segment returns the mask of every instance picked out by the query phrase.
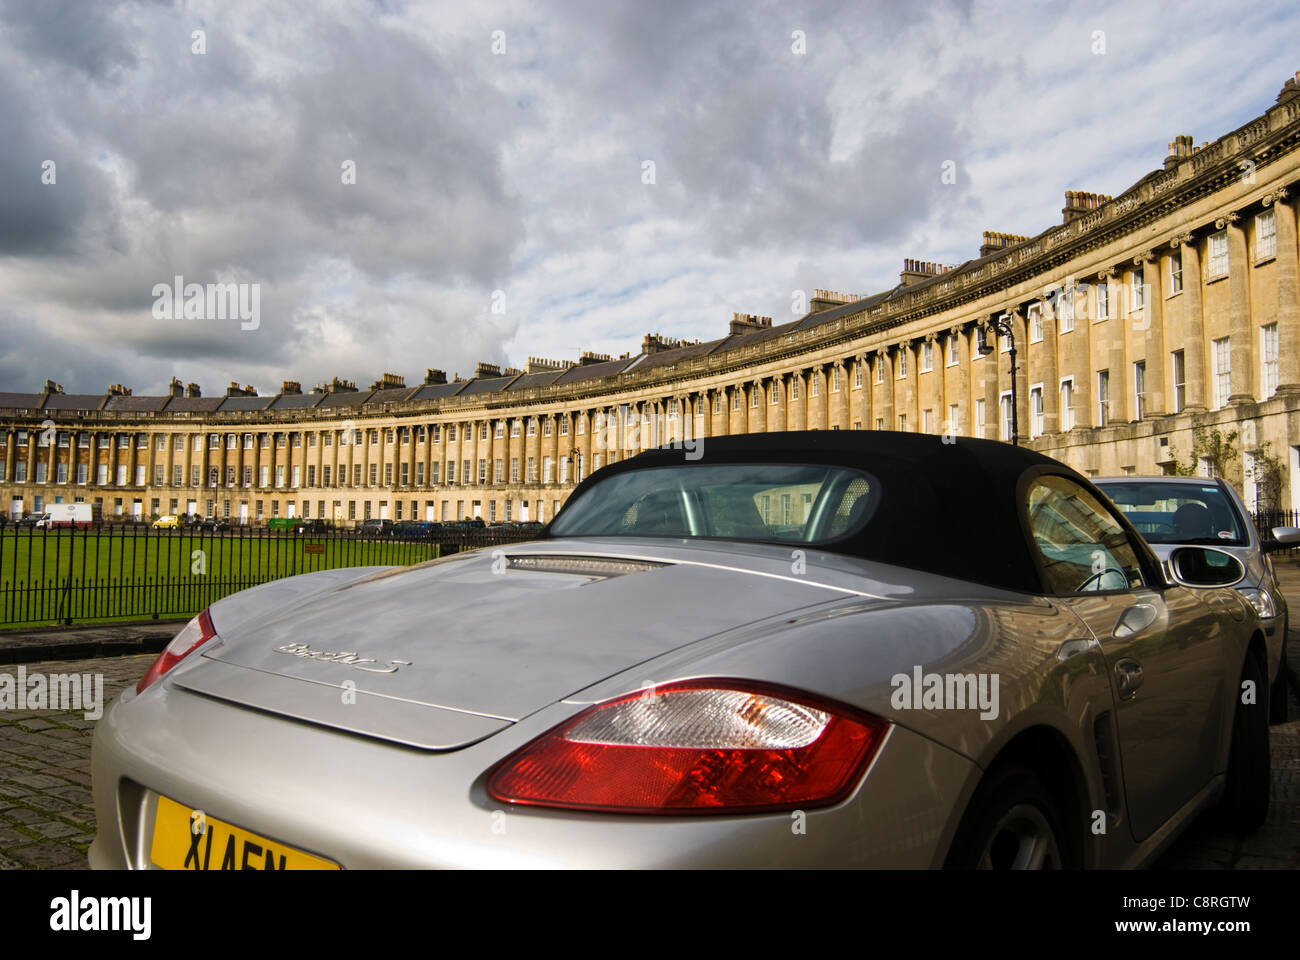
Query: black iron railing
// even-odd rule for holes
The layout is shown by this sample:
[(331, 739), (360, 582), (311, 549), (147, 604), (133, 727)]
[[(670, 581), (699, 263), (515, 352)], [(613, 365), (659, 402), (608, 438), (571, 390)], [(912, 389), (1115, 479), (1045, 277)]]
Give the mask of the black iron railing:
[(1287, 547), (1277, 546), (1272, 534), (1273, 528), (1281, 526), (1300, 526), (1300, 511), (1292, 510), (1268, 510), (1253, 514), (1252, 519), (1263, 543), (1273, 557), (1294, 557), (1300, 554), (1300, 547), (1294, 546)]

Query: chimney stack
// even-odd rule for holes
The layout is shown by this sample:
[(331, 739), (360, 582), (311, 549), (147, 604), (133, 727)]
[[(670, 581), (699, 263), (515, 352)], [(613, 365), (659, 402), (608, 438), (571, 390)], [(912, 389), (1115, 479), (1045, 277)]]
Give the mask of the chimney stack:
[(729, 330), (729, 335), (734, 335), (751, 332), (771, 327), (773, 318), (756, 315), (744, 314), (734, 311)]
[(200, 387), (197, 383), (191, 382), (186, 385), (185, 392), (185, 397), (196, 398), (201, 397), (201, 391)]
[(1068, 223), (1097, 209), (1104, 203), (1112, 199), (1110, 195), (1080, 191), (1067, 191), (1065, 193), (1065, 205), (1062, 210), (1063, 222)]
[(426, 385), (438, 385), (447, 383), (447, 379), (445, 371), (439, 369), (427, 368), (424, 383)]

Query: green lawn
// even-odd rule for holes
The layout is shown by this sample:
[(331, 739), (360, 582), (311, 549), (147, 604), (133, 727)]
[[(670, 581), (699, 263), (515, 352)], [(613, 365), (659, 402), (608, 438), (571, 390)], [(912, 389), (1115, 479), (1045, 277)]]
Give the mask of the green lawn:
[(217, 599), (241, 589), (281, 577), (339, 567), (412, 564), (438, 556), (438, 545), (344, 538), (297, 536), (291, 533), (245, 537), (220, 534), (191, 534), (139, 531), (104, 533), (66, 530), (48, 533), (21, 531), (0, 532), (0, 627), (59, 623), (69, 618), (74, 622), (166, 618), (193, 615)]

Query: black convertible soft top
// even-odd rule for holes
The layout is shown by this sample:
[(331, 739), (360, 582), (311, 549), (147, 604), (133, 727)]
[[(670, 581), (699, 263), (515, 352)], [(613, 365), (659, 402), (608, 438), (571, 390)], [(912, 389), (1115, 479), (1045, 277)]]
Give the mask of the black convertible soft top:
[[(691, 448), (670, 445), (650, 450), (598, 470), (580, 484), (568, 500), (572, 503), (593, 485), (617, 473), (657, 466), (757, 462), (817, 464), (858, 468), (878, 478), (881, 499), (864, 527), (854, 535), (818, 548), (1026, 593), (1042, 593), (1045, 587), (1027, 532), (1023, 509), (1024, 485), (1034, 476), (1047, 473), (1070, 477), (1107, 503), (1105, 496), (1085, 477), (1060, 462), (1029, 449), (995, 441), (887, 431), (799, 431), (719, 436), (689, 441)], [(1118, 511), (1113, 512), (1118, 521), (1143, 548), (1142, 540)], [(1148, 550), (1140, 550), (1148, 565), (1156, 563)]]

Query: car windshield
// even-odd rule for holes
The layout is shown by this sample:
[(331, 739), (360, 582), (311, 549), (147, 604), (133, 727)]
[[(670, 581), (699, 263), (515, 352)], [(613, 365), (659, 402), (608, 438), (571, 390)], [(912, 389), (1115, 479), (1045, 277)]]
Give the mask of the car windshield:
[(1213, 483), (1197, 484), (1146, 482), (1105, 482), (1098, 485), (1149, 543), (1210, 544), (1245, 545), (1248, 539), (1241, 517), (1221, 488)]
[(584, 491), (557, 516), (550, 528), (551, 536), (634, 536), (716, 538), (754, 541), (816, 543), (835, 539), (856, 532), (866, 523), (880, 498), (876, 480), (859, 471), (838, 467), (789, 464), (731, 464), (656, 467), (613, 474)]

